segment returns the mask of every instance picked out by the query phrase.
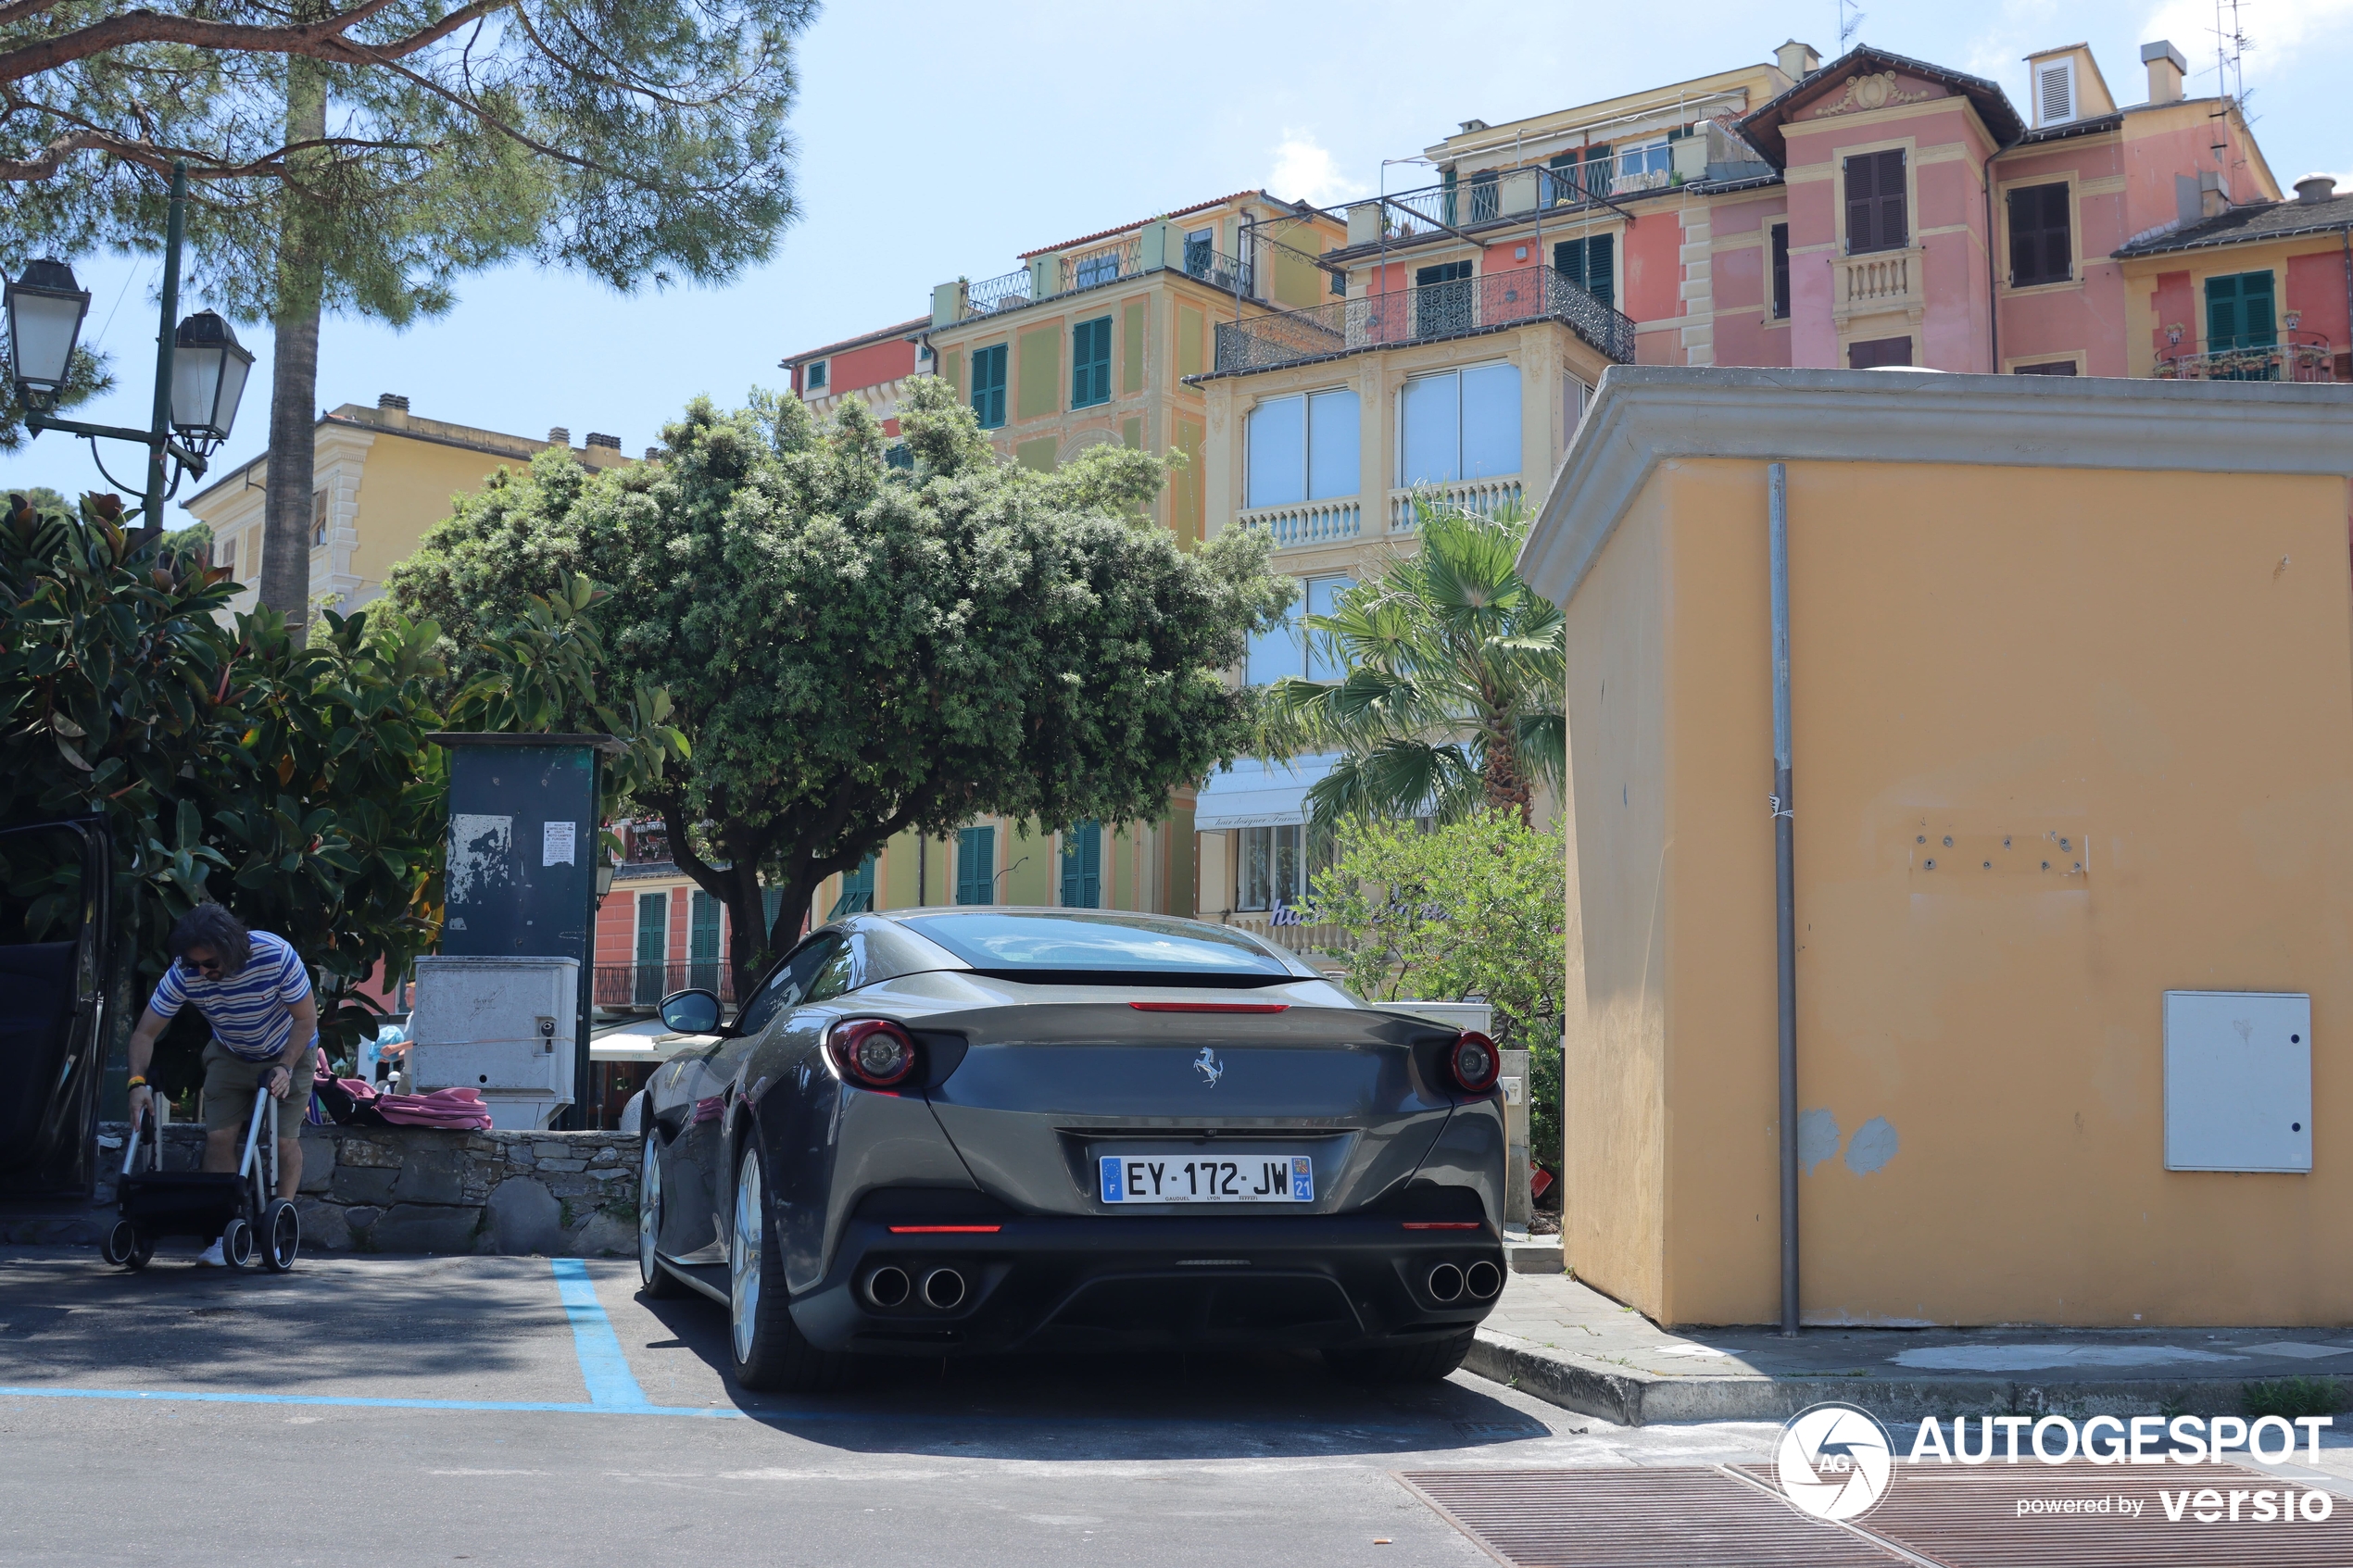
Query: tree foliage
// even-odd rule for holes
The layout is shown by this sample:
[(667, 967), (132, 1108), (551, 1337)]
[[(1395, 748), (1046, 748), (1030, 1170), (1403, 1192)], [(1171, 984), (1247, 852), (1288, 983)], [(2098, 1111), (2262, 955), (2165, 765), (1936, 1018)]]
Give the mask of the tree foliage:
[[(133, 543), (116, 496), (86, 496), (72, 516), (12, 495), (0, 521), (0, 822), (97, 814), (106, 821), (115, 848), (116, 1021), (123, 1028), (167, 961), (164, 942), (173, 921), (202, 898), (220, 901), (250, 925), (284, 935), (320, 980), (322, 1035), (331, 1052), (373, 1024), (359, 985), (402, 972), (438, 938), (447, 804), (447, 762), (426, 735), (446, 724), (428, 698), (446, 683), (439, 628), (387, 608), (324, 617), (320, 634), (299, 646), (271, 611), (220, 620), (237, 586), (195, 556)], [(581, 696), (597, 646), (580, 616), (594, 596), (576, 583), (559, 600), (524, 604), (518, 631), (477, 652), (480, 672), (456, 691), (451, 718), (477, 728), (498, 720), (522, 730)], [(40, 940), (70, 918), (72, 874), (0, 844), (0, 888), (26, 939)], [(632, 746), (621, 769), (625, 783), (651, 776), (669, 750), (657, 724), (629, 732)]]
[(1514, 810), (1475, 807), (1464, 815), (1425, 833), (1411, 822), (1356, 820), (1337, 829), (1334, 863), (1313, 877), (1304, 920), (1339, 926), (1349, 940), (1329, 952), (1345, 966), (1351, 987), (1371, 1000), (1482, 998), (1493, 1006), (1498, 1043), (1530, 1051), (1531, 1147), (1545, 1160), (1556, 1159), (1560, 1136), (1560, 1041), (1566, 967), (1566, 847), (1563, 829), (1534, 830)]
[(1315, 822), (1327, 825), (1352, 816), (1459, 818), (1481, 806), (1512, 809), (1529, 822), (1537, 783), (1563, 781), (1567, 758), (1565, 624), (1557, 608), (1525, 583), (1515, 564), (1529, 520), (1515, 508), (1490, 515), (1417, 501), (1420, 548), (1348, 592), (1330, 615), (1304, 617), (1303, 629), (1334, 648), (1348, 672), (1336, 683), (1285, 676), (1272, 685), (1263, 747), (1275, 757), (1336, 749), (1341, 759), (1307, 795)]
[[(796, 398), (762, 396), (731, 413), (698, 398), (666, 432), (660, 460), (591, 474), (551, 455), (466, 499), (389, 584), (396, 603), (448, 630), (453, 671), (470, 670), (463, 647), (510, 623), (525, 597), (574, 572), (610, 587), (605, 628), (609, 679), (665, 687), (693, 758), (637, 799), (666, 824), (673, 856), (730, 910), (738, 984), (795, 936), (816, 887), (910, 828), (937, 835), (986, 813), (1054, 828), (1081, 819), (1157, 820), (1170, 795), (1247, 746), (1255, 720), (1250, 697), (1224, 679), (1252, 631), (1273, 623), (1291, 590), (1265, 570), (1266, 542), (1237, 533), (1192, 553), (1132, 514), (1157, 494), (1165, 465), (1138, 451), (1101, 446), (1051, 475), (1002, 463), (946, 383), (918, 377), (900, 410), (912, 470), (887, 467), (881, 427), (853, 397), (821, 429)], [(783, 894), (773, 927), (762, 911), (762, 882)]]

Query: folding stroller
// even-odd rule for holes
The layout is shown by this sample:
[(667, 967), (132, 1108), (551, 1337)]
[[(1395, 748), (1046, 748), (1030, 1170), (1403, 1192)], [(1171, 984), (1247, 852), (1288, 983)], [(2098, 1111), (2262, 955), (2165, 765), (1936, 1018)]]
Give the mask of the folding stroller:
[(258, 1087), (236, 1173), (163, 1171), (161, 1137), (151, 1109), (132, 1129), (127, 1143), (119, 1193), (119, 1218), (106, 1239), (102, 1253), (107, 1262), (132, 1272), (145, 1267), (163, 1236), (189, 1236), (206, 1243), (220, 1238), (223, 1261), (233, 1270), (248, 1270), (256, 1263), (274, 1273), (291, 1270), (299, 1247), (299, 1224), (294, 1203), (271, 1196), (276, 1185), (278, 1103), (264, 1085)]

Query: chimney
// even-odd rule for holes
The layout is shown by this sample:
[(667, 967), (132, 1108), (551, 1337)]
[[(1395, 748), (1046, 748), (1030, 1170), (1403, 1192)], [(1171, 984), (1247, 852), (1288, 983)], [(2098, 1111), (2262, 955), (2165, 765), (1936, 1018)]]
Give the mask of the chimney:
[(1476, 118), (1460, 122), (1459, 134), (1468, 134), (1491, 129), (1487, 121)]
[(2294, 187), (2296, 194), (2296, 201), (2301, 204), (2316, 204), (2332, 200), (2337, 194), (2334, 176), (2318, 174), (2306, 177), (2296, 182)]
[(1793, 82), (1801, 80), (1819, 69), (1821, 62), (1818, 53), (1812, 45), (1790, 39), (1774, 51), (1774, 57), (1780, 70)]
[(409, 408), (409, 399), (405, 395), (386, 393), (380, 395), (378, 401), (380, 421), (398, 426), (407, 424)]
[(658, 460), (661, 449), (654, 445), (645, 448), (644, 457), (644, 461), (650, 462)]
[(617, 454), (621, 447), (620, 438), (616, 435), (591, 432), (585, 439), (585, 447), (609, 449)]
[(547, 438), (549, 445), (569, 447), (570, 444), (569, 431), (567, 427), (557, 426), (550, 429)]
[(2185, 56), (2169, 41), (2160, 40), (2142, 45), (2140, 54), (2147, 70), (2148, 102), (2153, 105), (2183, 101), (2184, 95)]

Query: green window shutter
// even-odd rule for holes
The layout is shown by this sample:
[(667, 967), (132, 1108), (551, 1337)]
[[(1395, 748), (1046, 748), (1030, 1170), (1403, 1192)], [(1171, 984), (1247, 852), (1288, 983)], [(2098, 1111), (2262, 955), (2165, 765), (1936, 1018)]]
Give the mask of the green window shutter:
[(690, 901), (689, 958), (688, 986), (716, 991), (720, 988), (723, 923), (721, 902), (706, 892), (698, 888), (692, 892)]
[(1604, 306), (1614, 306), (1614, 235), (1604, 234), (1591, 237), (1587, 242), (1585, 260), (1586, 281), (1583, 287)]
[(960, 905), (989, 905), (995, 902), (994, 826), (967, 827), (959, 833), (958, 845), (956, 902)]
[(975, 351), (972, 358), (973, 385), (970, 400), (979, 424), (985, 429), (1000, 428), (1005, 424), (1005, 390), (1008, 345), (1000, 344)]
[(844, 876), (841, 892), (827, 917), (830, 922), (846, 914), (872, 912), (875, 907), (875, 897), (876, 855), (870, 854), (856, 869)]
[(1073, 364), (1071, 405), (1074, 409), (1098, 405), (1110, 401), (1112, 317), (1105, 317), (1077, 323), (1073, 330)]
[(763, 930), (761, 935), (761, 946), (766, 946), (767, 933), (774, 930), (781, 907), (783, 893), (782, 887), (769, 886), (761, 889)]
[(668, 944), (667, 916), (670, 896), (667, 891), (638, 894), (636, 903), (636, 972), (632, 995), (636, 1005), (649, 1006), (658, 1003), (666, 991)]
[(2276, 319), (2274, 309), (2274, 276), (2270, 270), (2241, 274), (2240, 296), (2242, 315), (2241, 331), (2244, 335), (2244, 347), (2271, 347), (2277, 344)]
[(1093, 909), (1101, 907), (1101, 855), (1102, 833), (1100, 822), (1090, 820), (1075, 824), (1063, 834), (1061, 902), (1063, 907)]

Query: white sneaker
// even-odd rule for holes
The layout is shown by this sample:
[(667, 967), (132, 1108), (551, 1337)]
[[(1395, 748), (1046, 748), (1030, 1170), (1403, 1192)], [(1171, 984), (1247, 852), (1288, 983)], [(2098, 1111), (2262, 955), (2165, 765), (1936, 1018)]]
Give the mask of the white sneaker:
[(226, 1267), (220, 1238), (215, 1238), (207, 1249), (198, 1255), (196, 1262), (199, 1266)]

